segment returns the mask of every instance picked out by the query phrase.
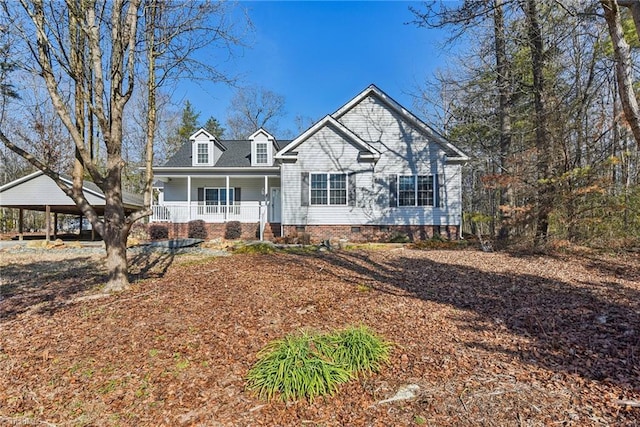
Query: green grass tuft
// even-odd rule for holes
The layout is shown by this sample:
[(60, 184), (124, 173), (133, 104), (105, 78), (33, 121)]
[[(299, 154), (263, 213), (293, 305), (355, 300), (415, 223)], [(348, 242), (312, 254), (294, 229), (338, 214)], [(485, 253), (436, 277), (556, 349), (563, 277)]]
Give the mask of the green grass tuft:
[(258, 353), (258, 361), (249, 372), (247, 376), (247, 388), (256, 392), (259, 397), (270, 400), (279, 395), (284, 401), (305, 398), (312, 402), (318, 396), (332, 395), (336, 392), (338, 385), (356, 377), (361, 373), (378, 372), (382, 364), (388, 362), (391, 344), (378, 337), (365, 326), (349, 328), (329, 334), (318, 334), (306, 332), (296, 335), (289, 335), (280, 340), (273, 341)]
[(348, 381), (351, 377), (350, 373), (343, 367), (323, 358), (314, 348), (315, 336), (307, 333), (299, 335), (290, 335), (281, 340), (274, 341), (268, 345), (258, 354), (259, 360), (250, 371), (247, 377), (249, 389), (256, 391), (259, 397), (270, 400), (278, 394), (285, 400), (306, 398), (313, 402), (314, 397), (334, 394), (338, 384)]
[(321, 344), (323, 354), (346, 368), (355, 375), (362, 374), (378, 373), (383, 364), (388, 363), (390, 354), (391, 344), (377, 336), (370, 329), (365, 326), (360, 326), (356, 327), (352, 326), (325, 337), (325, 343)]

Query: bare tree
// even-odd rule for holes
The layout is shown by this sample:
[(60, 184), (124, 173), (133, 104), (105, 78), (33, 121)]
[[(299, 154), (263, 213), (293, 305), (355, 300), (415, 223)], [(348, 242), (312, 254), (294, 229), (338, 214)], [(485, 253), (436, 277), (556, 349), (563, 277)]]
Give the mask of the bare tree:
[(504, 15), (507, 8), (514, 0), (499, 0), (483, 1), (467, 0), (460, 5), (450, 6), (444, 2), (425, 3), (425, 10), (420, 10), (410, 7), (415, 19), (414, 23), (421, 27), (434, 28), (454, 28), (449, 41), (453, 41), (472, 31), (475, 27), (488, 21), (493, 28), (493, 44), (490, 52), (486, 53), (495, 57), (495, 86), (497, 90), (497, 113), (498, 129), (497, 154), (493, 168), (493, 174), (502, 184), (497, 186), (498, 197), (491, 195), (491, 235), (495, 234), (495, 223), (496, 212), (499, 219), (499, 227), (498, 238), (505, 239), (509, 236), (508, 221), (508, 212), (512, 207), (512, 201), (508, 199), (511, 192), (510, 186), (505, 184), (510, 174), (508, 159), (511, 150), (512, 130), (511, 132), (512, 88), (510, 82), (510, 61), (507, 54), (505, 22)]
[[(23, 66), (42, 79), (52, 103), (74, 146), (76, 161), (73, 171), (73, 186), (67, 186), (61, 179), (59, 171), (18, 144), (15, 136), (0, 128), (0, 140), (9, 148), (51, 178), (76, 204), (105, 242), (108, 278), (105, 291), (117, 291), (128, 287), (126, 240), (133, 223), (150, 214), (153, 150), (156, 121), (155, 95), (160, 86), (171, 78), (197, 73), (190, 55), (221, 37), (225, 43), (233, 43), (235, 39), (226, 36), (226, 17), (213, 18), (224, 10), (223, 3), (203, 2), (190, 5), (169, 1), (143, 0), (84, 1), (68, 0), (64, 3), (35, 0), (21, 0), (18, 8), (2, 8), (14, 25), (32, 59), (23, 58)], [(148, 96), (145, 171), (145, 208), (127, 215), (123, 206), (122, 175), (125, 165), (123, 154), (123, 127), (125, 110), (140, 79), (146, 82), (142, 89)], [(101, 219), (82, 193), (83, 181), (86, 174), (105, 194), (104, 215)], [(93, 143), (99, 137), (106, 157), (99, 161), (94, 155)], [(214, 77), (220, 77), (212, 67), (208, 74)]]
[(285, 115), (285, 100), (283, 96), (265, 88), (254, 86), (240, 88), (231, 101), (227, 121), (228, 132), (232, 138), (241, 139), (246, 138), (258, 129), (262, 127), (273, 134), (277, 132), (279, 124), (277, 121)]

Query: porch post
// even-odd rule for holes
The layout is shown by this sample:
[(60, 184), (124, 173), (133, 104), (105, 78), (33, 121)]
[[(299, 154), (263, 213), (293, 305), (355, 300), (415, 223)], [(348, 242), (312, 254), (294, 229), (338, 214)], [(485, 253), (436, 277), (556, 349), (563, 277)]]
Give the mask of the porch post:
[(45, 208), (45, 223), (46, 231), (45, 235), (46, 241), (50, 241), (50, 232), (51, 224), (50, 205), (46, 205)]
[(229, 195), (230, 197), (229, 190), (229, 181), (230, 183), (229, 175), (226, 175), (226, 200), (225, 213), (224, 217), (225, 221), (226, 221), (228, 217), (229, 210), (230, 204), (229, 206), (230, 200)]
[(190, 222), (191, 218), (191, 177), (189, 174), (187, 177), (187, 199), (188, 213), (187, 217)]
[(266, 174), (264, 177), (264, 200), (260, 202), (260, 240), (263, 241), (264, 239), (264, 232), (266, 225), (268, 213), (268, 196), (269, 198), (268, 189), (268, 177)]
[(19, 240), (22, 241), (24, 237), (24, 211), (21, 207), (19, 210), (18, 224)]
[(54, 221), (53, 232), (53, 236), (54, 240), (57, 239), (58, 218), (58, 213), (56, 212), (54, 212)]
[(264, 190), (265, 202), (267, 201), (269, 196), (268, 195), (268, 177), (266, 174), (264, 177)]

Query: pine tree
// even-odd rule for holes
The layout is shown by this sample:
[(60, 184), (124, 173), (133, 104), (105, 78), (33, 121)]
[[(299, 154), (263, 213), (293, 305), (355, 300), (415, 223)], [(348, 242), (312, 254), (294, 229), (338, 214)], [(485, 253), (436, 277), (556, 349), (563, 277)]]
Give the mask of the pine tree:
[(165, 148), (165, 151), (167, 158), (175, 154), (178, 150), (198, 128), (198, 120), (200, 113), (195, 111), (189, 100), (186, 100), (181, 114), (181, 120), (180, 124), (168, 138)]
[(213, 117), (209, 117), (205, 123), (202, 127), (217, 138), (221, 139), (223, 135), (225, 130), (221, 125), (217, 119)]

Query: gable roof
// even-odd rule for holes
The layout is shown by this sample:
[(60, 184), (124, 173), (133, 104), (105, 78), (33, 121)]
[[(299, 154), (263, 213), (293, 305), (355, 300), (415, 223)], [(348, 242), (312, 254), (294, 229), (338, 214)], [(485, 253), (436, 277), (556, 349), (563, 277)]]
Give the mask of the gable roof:
[(223, 151), (227, 149), (226, 148), (215, 135), (212, 134), (205, 129), (204, 128), (200, 128), (189, 137), (189, 141), (195, 141), (200, 135), (204, 135), (205, 137), (219, 146)]
[(249, 140), (254, 140), (257, 135), (262, 134), (268, 137), (266, 138), (275, 142), (275, 137), (265, 130), (265, 129), (261, 127), (248, 137)]
[(331, 115), (338, 120), (367, 97), (373, 96), (381, 101), (404, 119), (415, 126), (419, 130), (428, 136), (442, 147), (447, 153), (447, 160), (452, 161), (465, 161), (469, 159), (467, 155), (448, 141), (440, 134), (381, 90), (373, 83)]
[[(0, 187), (0, 205), (6, 207), (23, 208), (33, 210), (45, 210), (46, 205), (51, 205), (54, 211), (65, 213), (75, 213), (80, 211), (72, 200), (62, 191), (53, 180), (41, 171), (37, 171), (33, 173), (8, 183)], [(83, 185), (83, 192), (91, 205), (100, 213), (105, 204), (105, 197), (102, 191), (95, 183), (84, 180)], [(123, 191), (122, 196), (124, 205), (126, 210), (135, 210), (143, 207), (143, 199), (141, 195)], [(68, 186), (73, 186), (73, 177), (61, 174), (60, 179)], [(38, 188), (42, 191), (28, 191)]]
[(294, 149), (325, 127), (332, 127), (342, 134), (362, 151), (365, 152), (364, 157), (376, 160), (380, 157), (380, 152), (362, 139), (329, 114), (312, 126), (299, 136), (287, 145), (274, 156), (275, 159), (294, 159), (297, 154)]

